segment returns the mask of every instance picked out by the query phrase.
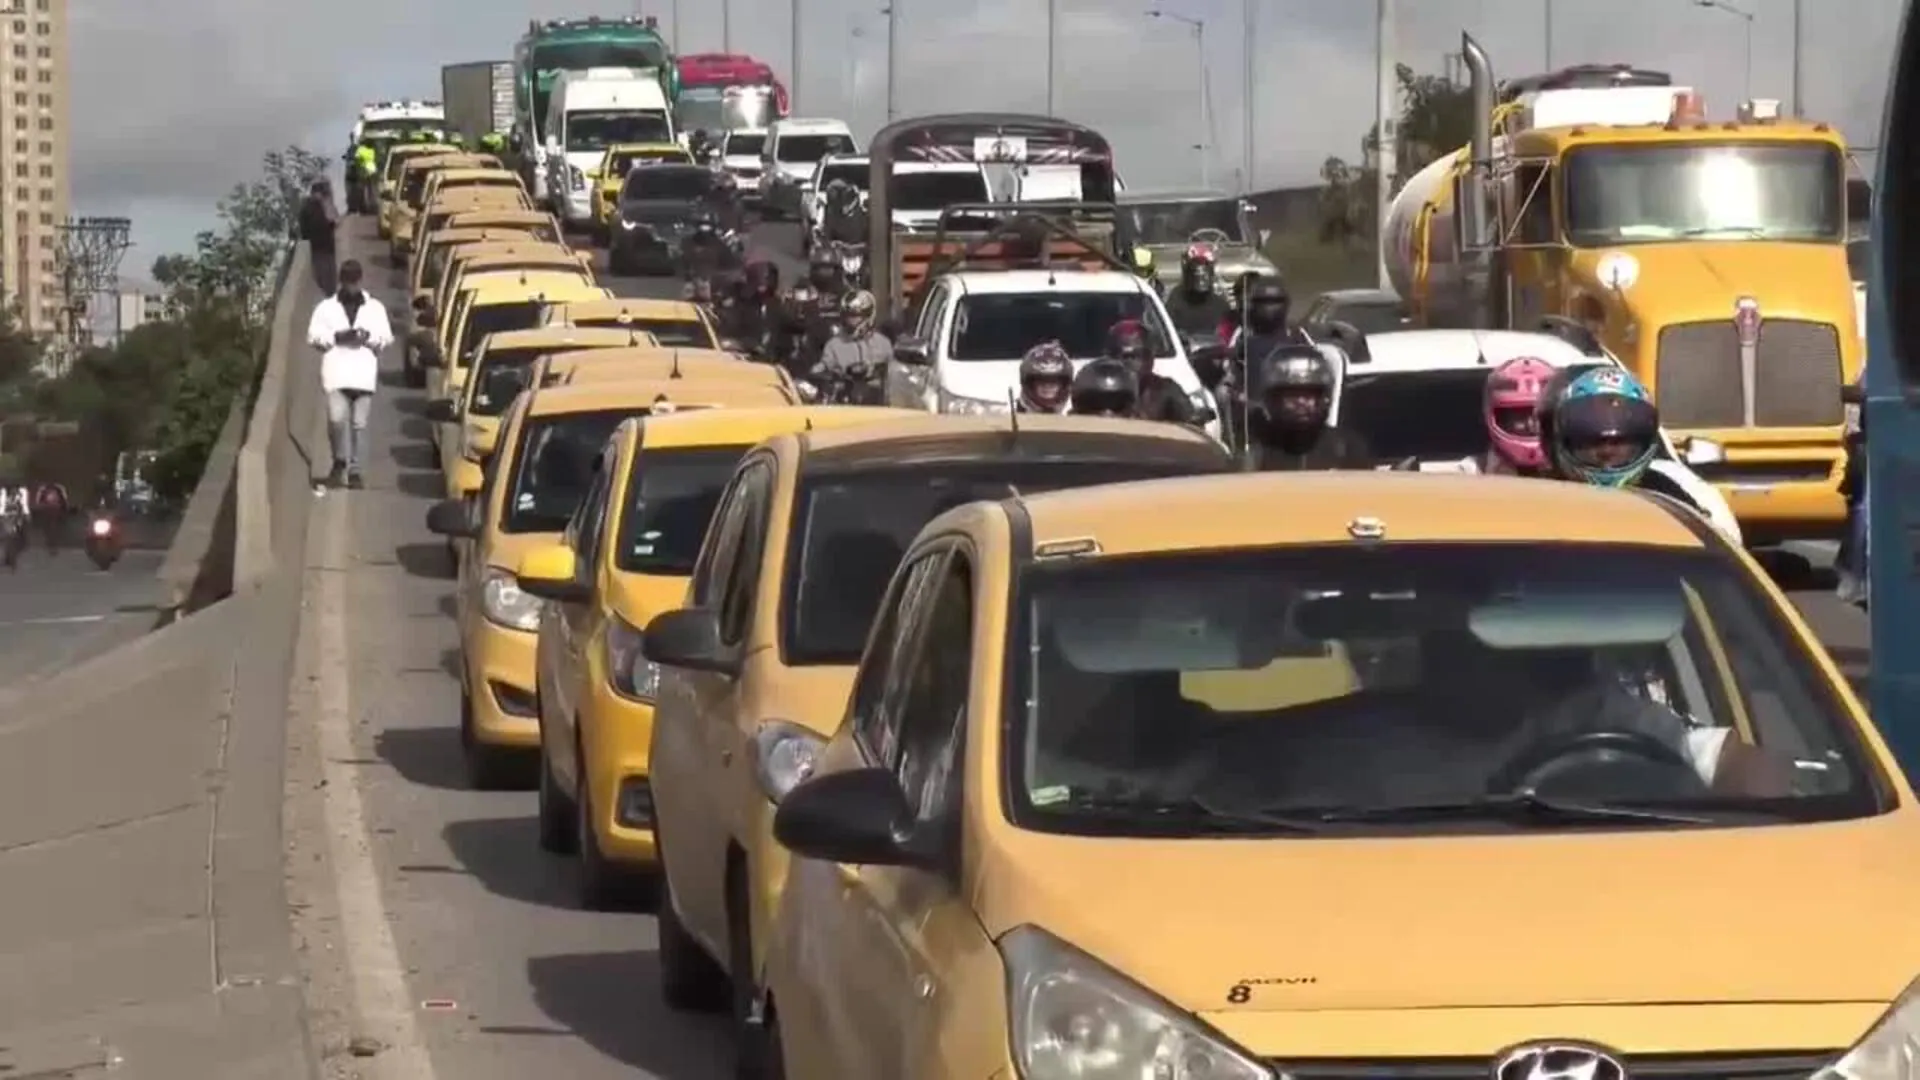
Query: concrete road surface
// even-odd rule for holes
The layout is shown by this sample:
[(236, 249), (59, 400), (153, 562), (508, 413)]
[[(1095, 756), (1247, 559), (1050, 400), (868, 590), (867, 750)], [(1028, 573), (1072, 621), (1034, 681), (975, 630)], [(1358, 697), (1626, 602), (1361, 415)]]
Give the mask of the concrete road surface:
[[(719, 1021), (668, 1012), (656, 989), (655, 922), (650, 915), (581, 912), (572, 904), (571, 864), (538, 851), (532, 794), (465, 791), (457, 739), (457, 641), (451, 620), (450, 565), (441, 542), (424, 529), (423, 514), (442, 483), (429, 463), (420, 393), (391, 387), (376, 399), (366, 491), (322, 495), (310, 543), (309, 610), (320, 612), (316, 695), (326, 703), (318, 735), (329, 787), (343, 802), (351, 836), (333, 847), (347, 941), (342, 952), (361, 973), (360, 990), (375, 995), (386, 1026), (375, 1032), (387, 1063), (460, 1080), (519, 1080), (540, 1075), (582, 1080), (645, 1077), (696, 1080), (728, 1076), (732, 1053)], [(1864, 619), (1815, 587), (1795, 598), (1855, 664), (1864, 660)], [(756, 234), (783, 254), (783, 279), (797, 270), (791, 228)], [(357, 219), (345, 253), (379, 266), (364, 219)], [(616, 288), (627, 295), (671, 295), (676, 282), (617, 280)], [(399, 292), (379, 273), (382, 300), (399, 308)], [(1809, 582), (1818, 571), (1801, 558), (1788, 567)]]
[(52, 673), (134, 636), (154, 624), (159, 587), (156, 576), (164, 552), (138, 550), (129, 552), (109, 571), (98, 571), (79, 550), (70, 548), (54, 556), (37, 547), (26, 553), (15, 573), (0, 569), (0, 687)]

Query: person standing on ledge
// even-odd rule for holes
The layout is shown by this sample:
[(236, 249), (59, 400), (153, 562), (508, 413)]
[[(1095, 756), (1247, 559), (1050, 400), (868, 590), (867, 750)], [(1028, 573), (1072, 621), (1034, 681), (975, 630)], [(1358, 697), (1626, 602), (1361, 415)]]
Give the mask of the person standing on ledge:
[(364, 291), (362, 265), (355, 259), (339, 265), (339, 289), (316, 306), (310, 321), (308, 339), (311, 345), (322, 352), (321, 379), (326, 396), (333, 465), (326, 482), (331, 487), (364, 488), (365, 437), (372, 402), (378, 383), (379, 353), (392, 344), (393, 336), (387, 312), (381, 302)]
[(333, 201), (331, 185), (326, 179), (317, 179), (313, 184), (299, 212), (297, 225), (298, 237), (309, 245), (310, 261), (315, 284), (323, 294), (332, 294), (337, 286), (337, 260), (336, 233), (339, 222), (339, 212)]

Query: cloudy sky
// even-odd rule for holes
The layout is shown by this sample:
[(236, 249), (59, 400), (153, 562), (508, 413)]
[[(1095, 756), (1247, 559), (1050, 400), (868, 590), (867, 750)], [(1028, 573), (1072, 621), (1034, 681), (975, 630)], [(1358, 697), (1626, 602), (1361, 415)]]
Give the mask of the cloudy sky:
[[(144, 0), (66, 0), (72, 4), (76, 212), (131, 216), (137, 245), (124, 266), (126, 277), (143, 277), (154, 256), (188, 246), (223, 191), (256, 173), (261, 153), (291, 141), (337, 157), (359, 101), (386, 96), (438, 96), (441, 63), (506, 58), (528, 18), (593, 14), (578, 0), (338, 0), (299, 5), (232, 0), (157, 5)], [(1421, 70), (1438, 72), (1465, 29), (1480, 37), (1502, 77), (1575, 62), (1626, 61), (1664, 70), (1705, 93), (1710, 111), (1729, 111), (1742, 96), (1791, 96), (1793, 0), (1725, 0), (1752, 15), (1752, 70), (1746, 60), (1749, 20), (1687, 0), (1550, 0), (1503, 0), (1398, 0), (1395, 56)], [(1214, 149), (1207, 157), (1214, 186), (1238, 186), (1243, 168), (1243, 111), (1251, 100), (1255, 120), (1254, 181), (1261, 188), (1311, 181), (1327, 154), (1352, 155), (1373, 117), (1375, 5), (1364, 0), (1255, 0), (1257, 72), (1251, 94), (1244, 78), (1244, 0), (1159, 0), (1169, 13), (1204, 21)], [(1147, 15), (1156, 0), (1059, 0), (1057, 111), (1108, 133), (1122, 156), (1122, 170), (1135, 188), (1197, 185), (1202, 178), (1198, 48), (1187, 25)], [(1047, 104), (1046, 4), (1041, 0), (892, 0), (899, 16), (898, 108), (903, 115), (968, 108), (1042, 110)], [(1857, 145), (1875, 142), (1897, 0), (1846, 0), (1806, 6), (1804, 92), (1809, 111), (1839, 124)], [(797, 0), (804, 30), (796, 102), (804, 114), (841, 116), (865, 134), (887, 120), (885, 0)], [(732, 0), (733, 50), (755, 52), (788, 77), (792, 0)], [(674, 0), (639, 0), (683, 51), (717, 49), (724, 39), (720, 0), (679, 0), (684, 26), (673, 28)]]

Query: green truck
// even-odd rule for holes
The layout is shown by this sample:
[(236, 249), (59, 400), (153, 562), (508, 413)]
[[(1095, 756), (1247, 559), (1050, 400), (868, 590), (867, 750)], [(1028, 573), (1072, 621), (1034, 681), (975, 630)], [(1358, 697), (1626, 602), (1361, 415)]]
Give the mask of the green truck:
[(513, 149), (520, 172), (538, 202), (546, 199), (545, 135), (544, 126), (549, 96), (562, 72), (609, 68), (649, 69), (657, 72), (670, 103), (680, 92), (676, 60), (654, 17), (592, 18), (533, 20), (515, 47), (513, 65), (515, 125), (513, 131)]

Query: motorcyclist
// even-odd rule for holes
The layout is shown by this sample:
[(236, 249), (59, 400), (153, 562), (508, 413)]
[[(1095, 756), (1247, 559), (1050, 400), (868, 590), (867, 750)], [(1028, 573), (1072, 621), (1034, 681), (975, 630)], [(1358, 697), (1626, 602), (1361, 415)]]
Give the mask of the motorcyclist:
[(1157, 260), (1150, 248), (1135, 245), (1130, 252), (1130, 266), (1136, 276), (1157, 292), (1159, 292), (1157, 278)]
[(777, 267), (767, 260), (757, 259), (746, 264), (738, 281), (716, 307), (721, 336), (741, 343), (759, 358), (771, 357), (780, 318)]
[(828, 244), (836, 243), (862, 245), (867, 242), (868, 221), (860, 202), (860, 192), (842, 178), (828, 183), (821, 212), (821, 237)]
[(65, 486), (56, 482), (43, 482), (35, 489), (31, 515), (49, 551), (57, 551), (60, 546), (60, 531), (71, 508), (71, 503)]
[(1547, 456), (1540, 439), (1539, 414), (1541, 400), (1558, 371), (1554, 366), (1537, 357), (1516, 357), (1498, 366), (1489, 374), (1483, 396), (1483, 418), (1491, 445), (1479, 469), (1489, 474), (1540, 476), (1548, 471)]
[(840, 385), (846, 403), (879, 405), (884, 399), (880, 383), (893, 356), (891, 341), (875, 329), (875, 298), (863, 289), (848, 294), (841, 306), (841, 317), (839, 329), (823, 348), (818, 368), (820, 375)]
[(1136, 415), (1139, 402), (1138, 380), (1132, 368), (1122, 361), (1102, 357), (1085, 365), (1074, 378), (1070, 390), (1070, 410), (1072, 414), (1130, 419)]
[(717, 227), (724, 234), (738, 234), (744, 225), (743, 210), (736, 182), (730, 173), (718, 172), (704, 194), (703, 201), (713, 213)]
[(690, 282), (710, 282), (730, 264), (732, 253), (719, 231), (716, 219), (711, 209), (703, 207), (696, 210), (692, 218), (692, 227), (682, 241), (679, 255), (683, 280)]
[(1165, 296), (1165, 303), (1176, 333), (1187, 339), (1215, 340), (1232, 309), (1218, 290), (1215, 257), (1212, 247), (1197, 244), (1189, 247), (1182, 259), (1180, 282)]
[(1196, 425), (1198, 417), (1190, 397), (1176, 382), (1154, 373), (1155, 351), (1151, 338), (1138, 320), (1126, 319), (1116, 323), (1108, 331), (1105, 356), (1125, 363), (1135, 374), (1137, 381), (1137, 415), (1143, 419)]
[(797, 376), (812, 369), (839, 322), (839, 309), (848, 289), (838, 262), (830, 251), (817, 247), (810, 255), (806, 280), (788, 292), (782, 303), (782, 317), (778, 356)]
[(1363, 438), (1328, 423), (1336, 378), (1330, 361), (1313, 345), (1291, 344), (1275, 347), (1253, 363), (1251, 384), (1254, 404), (1250, 417), (1250, 467), (1260, 471), (1334, 471), (1371, 469), (1375, 462)]
[(714, 149), (712, 135), (704, 129), (697, 129), (688, 136), (688, 150), (696, 162), (704, 164), (708, 162), (711, 150)]
[(1046, 341), (1031, 347), (1022, 358), (1018, 374), (1020, 393), (1014, 404), (1014, 412), (1036, 414), (1059, 414), (1067, 411), (1075, 374), (1070, 356), (1058, 341)]

